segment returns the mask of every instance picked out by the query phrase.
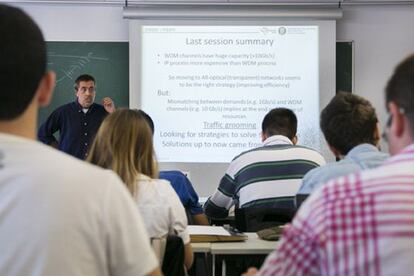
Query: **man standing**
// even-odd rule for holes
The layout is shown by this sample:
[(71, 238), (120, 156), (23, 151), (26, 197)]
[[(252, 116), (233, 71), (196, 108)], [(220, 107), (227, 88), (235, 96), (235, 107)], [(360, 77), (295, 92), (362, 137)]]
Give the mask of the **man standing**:
[[(94, 78), (90, 75), (85, 74), (78, 77), (75, 82), (75, 93), (77, 101), (63, 105), (56, 109), (39, 128), (38, 135), (39, 140), (63, 151), (80, 159), (85, 159), (90, 145), (101, 123), (108, 113), (112, 113), (115, 109), (113, 101), (107, 97), (103, 99), (103, 105), (94, 103), (96, 92), (96, 83)], [(59, 141), (54, 137), (54, 133), (59, 131), (60, 136)]]
[[(314, 192), (299, 211), (292, 224), (285, 232), (276, 251), (270, 254), (260, 271), (260, 275), (411, 275), (414, 270), (414, 163), (414, 56), (411, 56), (398, 65), (386, 87), (386, 104), (389, 114), (384, 135), (388, 139), (391, 156), (381, 167), (338, 178), (327, 183)], [(249, 270), (250, 275), (254, 274), (254, 270)]]
[(19, 9), (0, 5), (0, 99), (0, 242), (1, 246), (0, 263), (0, 275), (42, 275), (46, 276), (63, 275), (81, 276), (140, 275), (160, 275), (157, 260), (153, 253), (141, 218), (128, 192), (119, 178), (113, 173), (69, 157), (35, 141), (38, 108), (49, 103), (55, 81), (55, 74), (46, 71), (46, 45), (40, 30), (34, 21)]
[(262, 136), (263, 146), (245, 152), (234, 158), (221, 181), (217, 190), (208, 200), (204, 206), (206, 215), (213, 218), (227, 218), (229, 208), (234, 205), (241, 209), (249, 207), (266, 209), (281, 208), (293, 212), (294, 208), (294, 197), (299, 187), (302, 177), (310, 170), (326, 163), (324, 159), (317, 151), (301, 146), (296, 146), (297, 140), (297, 118), (293, 111), (285, 108), (274, 108), (264, 118), (262, 124)]
[(338, 93), (322, 111), (320, 123), (321, 129), (332, 152), (336, 157), (342, 159), (338, 162), (330, 163), (310, 171), (304, 176), (301, 187), (298, 192), (298, 199), (310, 194), (314, 190), (331, 179), (362, 170), (376, 167), (382, 164), (384, 160), (388, 158), (388, 154), (379, 151), (378, 147), (380, 139), (379, 125), (376, 113), (374, 108), (370, 102), (356, 95), (349, 93)]

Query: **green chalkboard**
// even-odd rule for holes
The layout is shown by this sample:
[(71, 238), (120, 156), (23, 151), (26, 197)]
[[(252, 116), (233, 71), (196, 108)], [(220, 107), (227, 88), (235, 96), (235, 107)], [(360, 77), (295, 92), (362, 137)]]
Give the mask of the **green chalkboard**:
[(349, 41), (344, 42), (336, 42), (336, 91), (350, 92), (354, 92), (353, 89), (353, 42)]
[(82, 74), (89, 74), (94, 76), (96, 80), (97, 90), (95, 102), (100, 103), (104, 97), (110, 97), (114, 100), (116, 107), (129, 107), (129, 57), (128, 42), (47, 42), (48, 68), (56, 73), (56, 85), (51, 104), (46, 108), (42, 108), (39, 112), (39, 124), (43, 123), (49, 114), (57, 107), (61, 105), (75, 100), (75, 92), (73, 87), (75, 79)]

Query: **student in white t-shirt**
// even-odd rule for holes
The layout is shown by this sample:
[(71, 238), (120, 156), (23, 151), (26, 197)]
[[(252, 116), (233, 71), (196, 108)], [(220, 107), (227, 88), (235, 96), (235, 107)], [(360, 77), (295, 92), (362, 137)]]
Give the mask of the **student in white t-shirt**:
[(157, 260), (151, 249), (148, 236), (141, 219), (127, 191), (116, 174), (78, 160), (35, 141), (38, 107), (49, 104), (56, 77), (52, 72), (46, 72), (46, 45), (40, 29), (32, 19), (19, 9), (4, 5), (0, 5), (0, 198), (0, 275), (50, 276), (59, 275), (77, 276), (146, 275), (160, 275)]
[(103, 122), (96, 136), (87, 160), (96, 165), (114, 170), (119, 175), (126, 185), (134, 198), (144, 220), (146, 228), (151, 238), (159, 238), (169, 234), (176, 234), (181, 237), (185, 246), (185, 258), (184, 262), (187, 269), (191, 267), (193, 257), (187, 225), (187, 220), (184, 208), (172, 187), (165, 180), (155, 179), (158, 175), (157, 167), (153, 148), (152, 133), (144, 118), (137, 110), (119, 109), (107, 117)]

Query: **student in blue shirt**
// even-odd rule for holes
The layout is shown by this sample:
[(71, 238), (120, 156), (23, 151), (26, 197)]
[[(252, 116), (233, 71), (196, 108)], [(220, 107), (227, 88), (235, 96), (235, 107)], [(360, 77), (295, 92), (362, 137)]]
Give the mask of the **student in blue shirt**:
[(168, 171), (159, 171), (159, 178), (162, 179), (168, 180), (178, 195), (187, 212), (189, 216), (189, 224), (205, 225), (209, 225), (207, 219), (199, 202), (199, 198), (193, 187), (191, 182), (183, 172), (176, 170), (172, 170)]
[[(90, 145), (102, 122), (108, 113), (112, 113), (115, 109), (113, 101), (107, 97), (102, 100), (103, 105), (94, 103), (96, 92), (96, 83), (94, 77), (90, 75), (85, 74), (78, 77), (75, 82), (75, 89), (76, 101), (63, 105), (54, 110), (47, 119), (40, 127), (38, 133), (39, 140), (46, 144), (50, 145), (80, 159), (85, 159)], [(58, 141), (54, 135), (58, 130), (60, 137)]]
[(337, 94), (323, 110), (321, 114), (320, 126), (331, 151), (340, 161), (322, 166), (309, 171), (304, 177), (296, 198), (297, 202), (311, 193), (317, 188), (332, 179), (341, 176), (356, 172), (361, 170), (373, 168), (379, 166), (389, 155), (379, 151), (379, 141), (380, 139), (378, 119), (374, 108), (369, 101), (359, 96), (349, 93), (342, 92)]
[[(209, 225), (208, 219), (204, 214), (202, 207), (199, 202), (199, 198), (197, 194), (194, 189), (192, 184), (185, 174), (180, 171), (174, 170), (169, 171), (160, 171), (159, 176), (160, 179), (164, 179), (169, 181), (179, 197), (186, 210), (188, 217), (189, 224), (204, 225)], [(154, 124), (152, 118), (148, 114), (141, 110), (137, 111), (144, 117), (152, 132), (154, 135)]]

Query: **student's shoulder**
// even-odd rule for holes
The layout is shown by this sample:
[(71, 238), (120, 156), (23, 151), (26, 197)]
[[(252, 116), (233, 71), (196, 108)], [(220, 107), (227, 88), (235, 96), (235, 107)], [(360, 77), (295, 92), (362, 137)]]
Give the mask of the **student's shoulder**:
[(151, 179), (151, 184), (149, 185), (153, 185), (161, 195), (163, 195), (173, 193), (175, 194), (175, 191), (171, 185), (170, 181), (163, 179)]
[[(255, 163), (261, 162), (265, 160), (269, 160), (269, 156), (272, 156), (272, 161), (280, 159), (286, 160), (286, 157), (291, 157), (290, 152), (291, 149), (295, 149), (296, 147), (292, 145), (279, 144), (277, 145), (267, 145), (258, 147), (245, 151), (234, 157), (229, 166), (229, 171), (237, 171), (248, 165), (257, 164)], [(299, 153), (303, 153), (302, 151)]]
[[(69, 155), (45, 145), (39, 143), (33, 147), (33, 151), (37, 156), (37, 163), (47, 171), (49, 176), (57, 178), (62, 182), (72, 183), (72, 187), (77, 185), (92, 186), (99, 186), (102, 188), (107, 183), (120, 181), (112, 171), (103, 169), (99, 167)], [(75, 183), (82, 183), (80, 184), (73, 184)]]
[(301, 187), (300, 194), (310, 194), (306, 201), (302, 204), (299, 211), (299, 215), (301, 216), (305, 213), (308, 214), (303, 217), (309, 217), (309, 213), (317, 214), (328, 209), (332, 209), (332, 206), (338, 206), (339, 202), (346, 200), (351, 196), (355, 196), (353, 191), (356, 191), (356, 186), (358, 182), (354, 181), (360, 177), (360, 172), (356, 172), (348, 175), (344, 175), (331, 178), (327, 180), (326, 179), (320, 182), (314, 182), (315, 185), (311, 188), (309, 184), (307, 187)]
[(277, 144), (275, 145), (266, 145), (254, 148), (243, 152), (236, 156), (233, 160), (250, 155), (260, 154), (261, 152), (268, 151), (272, 151), (276, 152), (278, 151), (283, 152), (281, 151), (297, 150), (305, 152), (310, 152), (316, 155), (321, 156), (323, 156), (316, 150), (305, 146), (297, 145), (281, 144)]
[(152, 187), (156, 190), (156, 194), (162, 202), (171, 202), (171, 200), (176, 200), (180, 201), (178, 195), (168, 180), (160, 179), (151, 179), (150, 182), (147, 182), (147, 186)]
[(322, 185), (326, 183), (330, 180), (338, 177), (358, 171), (355, 167), (348, 164), (330, 163), (321, 166), (313, 169), (306, 173), (302, 181), (302, 185), (300, 189), (300, 193), (309, 193), (313, 190)]
[(305, 152), (311, 153), (318, 156), (322, 156), (322, 154), (317, 150), (313, 148), (307, 146), (301, 145), (291, 145), (290, 148), (293, 149), (299, 150)]
[(308, 147), (300, 145), (292, 145), (291, 148), (292, 152), (296, 152), (293, 154), (301, 157), (301, 159), (310, 161), (316, 163), (315, 165), (320, 166), (324, 165), (326, 164), (326, 160), (318, 150)]
[(82, 161), (39, 142), (20, 137), (7, 138), (9, 145), (6, 154), (6, 164), (9, 169), (10, 175), (15, 175), (25, 184), (22, 186), (22, 194), (29, 194), (35, 199), (41, 198), (47, 204), (57, 204), (63, 208), (66, 208), (75, 204), (79, 206), (92, 206), (88, 210), (93, 212), (94, 208), (101, 208), (109, 205), (114, 202), (122, 202), (130, 198), (123, 184), (118, 176), (114, 172), (97, 167), (84, 161)]
[(262, 152), (266, 151), (279, 149), (285, 146), (283, 145), (277, 145), (273, 146), (262, 146), (247, 150), (242, 152), (236, 156), (234, 157), (232, 161), (236, 161), (240, 159), (249, 158), (253, 157), (261, 153)]
[(159, 173), (159, 177), (160, 179), (164, 179), (169, 181), (173, 183), (172, 184), (185, 182), (186, 178), (187, 179), (186, 175), (182, 172), (178, 170), (169, 170), (167, 171), (160, 171)]
[(334, 162), (326, 163), (325, 165), (315, 168), (310, 171), (309, 171), (307, 175), (312, 176), (321, 176), (328, 175), (326, 176), (333, 175), (340, 175), (350, 173), (357, 171), (358, 171), (357, 167), (353, 164), (344, 162), (340, 162), (344, 160), (342, 160), (338, 162)]

